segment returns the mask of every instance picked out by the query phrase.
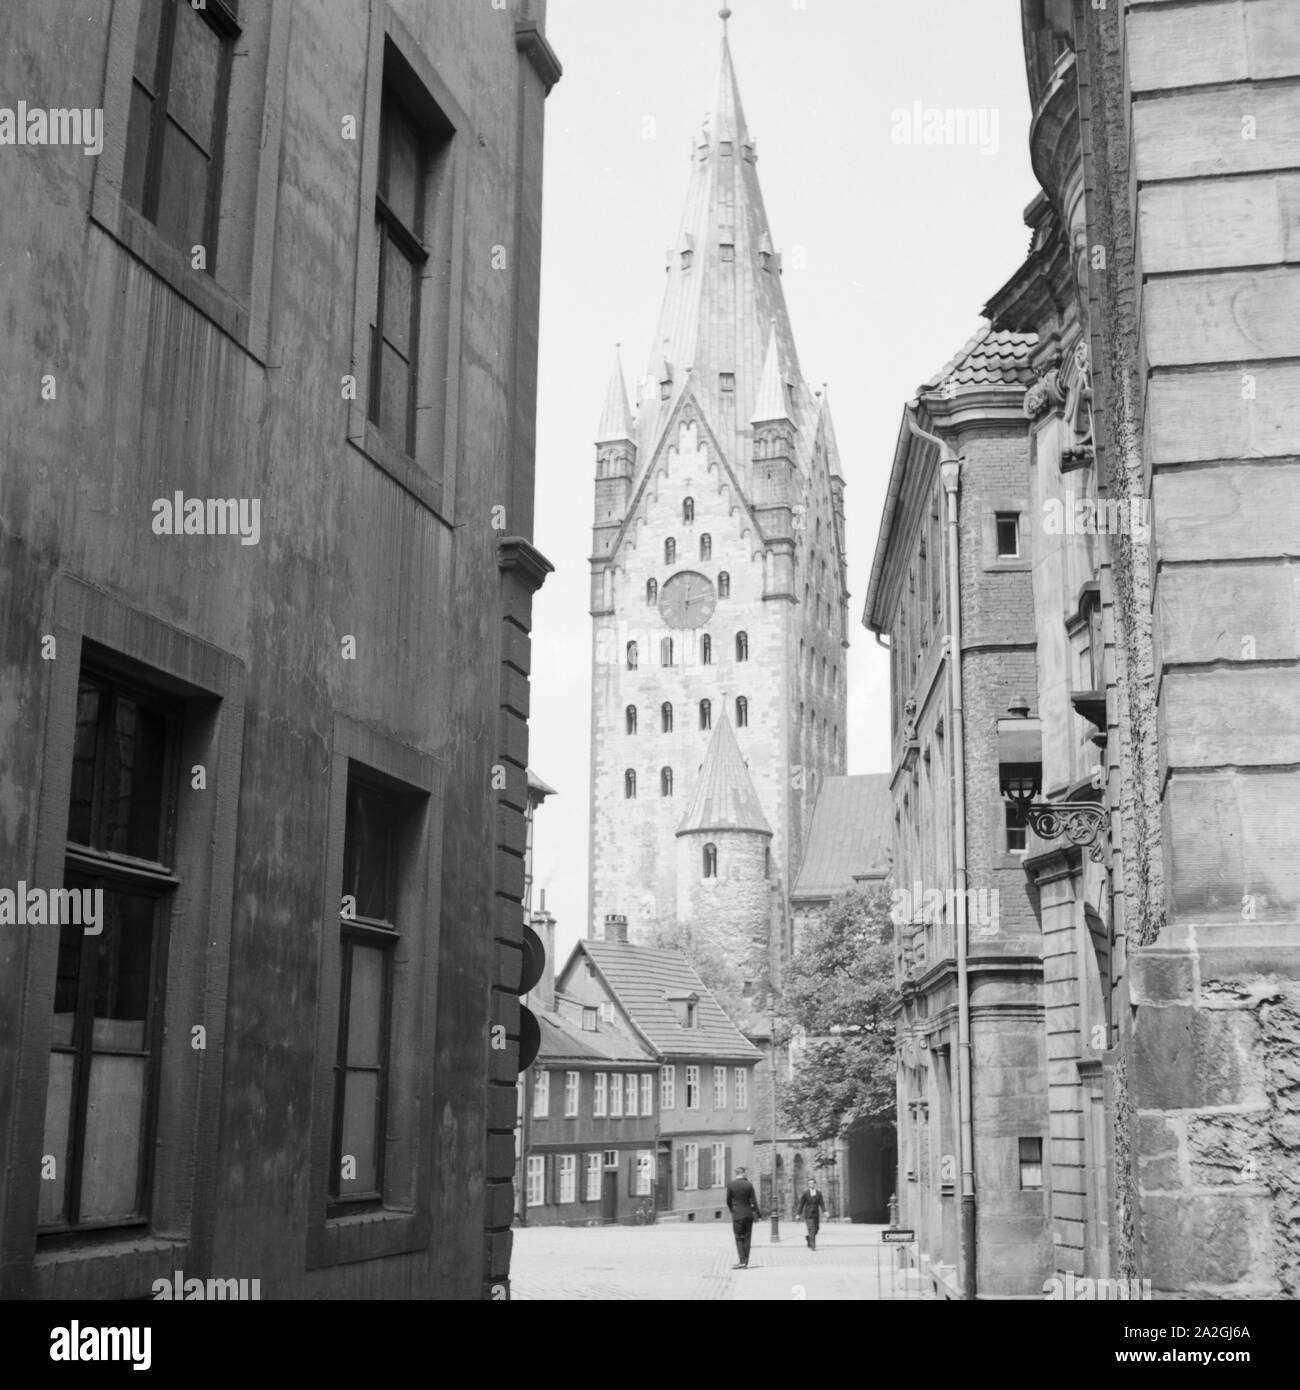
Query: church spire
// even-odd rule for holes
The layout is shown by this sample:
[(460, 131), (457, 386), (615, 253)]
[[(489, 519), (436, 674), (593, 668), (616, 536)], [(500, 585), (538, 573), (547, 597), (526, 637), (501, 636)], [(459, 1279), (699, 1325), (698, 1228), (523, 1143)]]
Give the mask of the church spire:
[(772, 831), (765, 817), (729, 720), (723, 712), (712, 735), (693, 795), (685, 817), (677, 831), (678, 836), (704, 831), (737, 830), (750, 831), (770, 836)]
[(616, 344), (615, 358), (602, 412), (594, 440), (596, 445), (633, 440), (633, 422), (628, 401), (619, 350)]
[(751, 455), (750, 424), (758, 397), (769, 342), (775, 333), (779, 367), (793, 384), (784, 416), (811, 436), (816, 417), (813, 395), (802, 380), (776, 254), (756, 170), (756, 147), (745, 116), (728, 38), (724, 30), (714, 107), (696, 137), (682, 218), (668, 256), (666, 288), (646, 370), (645, 384), (651, 388), (637, 418), (639, 459), (648, 466), (670, 417), (685, 393), (695, 398), (730, 465), (747, 490)]

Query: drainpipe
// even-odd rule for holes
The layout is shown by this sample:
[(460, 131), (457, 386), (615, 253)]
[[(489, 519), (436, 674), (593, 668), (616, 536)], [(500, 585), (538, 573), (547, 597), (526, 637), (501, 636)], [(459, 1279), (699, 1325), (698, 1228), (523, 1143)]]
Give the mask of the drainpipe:
[(954, 774), (954, 867), (958, 1028), (958, 1098), (957, 1111), (961, 1156), (960, 1239), (960, 1283), (963, 1299), (976, 1298), (976, 1203), (974, 1177), (971, 1083), (971, 1038), (969, 1010), (965, 776), (958, 511), (961, 459), (944, 440), (919, 428), (909, 410), (908, 425), (914, 435), (939, 447), (940, 476), (946, 497), (948, 580), (950, 619), (948, 662)]

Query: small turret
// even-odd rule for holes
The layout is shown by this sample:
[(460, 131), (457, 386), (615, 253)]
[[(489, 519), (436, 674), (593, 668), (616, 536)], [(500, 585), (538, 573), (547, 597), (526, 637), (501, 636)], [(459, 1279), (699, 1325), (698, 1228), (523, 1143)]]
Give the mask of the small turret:
[(636, 458), (633, 421), (626, 391), (620, 357), (616, 348), (615, 360), (595, 438), (597, 454), (592, 558), (602, 558), (609, 554), (614, 539), (625, 518), (630, 496)]
[(767, 568), (764, 598), (794, 598), (794, 510), (800, 491), (795, 442), (796, 427), (788, 398), (785, 374), (781, 362), (775, 322), (770, 330), (765, 362), (751, 421), (753, 429), (752, 484), (754, 510), (772, 557)]

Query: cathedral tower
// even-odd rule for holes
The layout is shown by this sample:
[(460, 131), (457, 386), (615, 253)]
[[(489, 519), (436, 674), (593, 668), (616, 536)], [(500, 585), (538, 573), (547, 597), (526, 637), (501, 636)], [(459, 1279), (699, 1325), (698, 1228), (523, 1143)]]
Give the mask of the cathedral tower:
[(719, 777), (742, 788), (743, 825), (719, 827), (738, 847), (728, 861), (766, 876), (749, 925), (727, 920), (724, 936), (767, 935), (768, 962), (775, 970), (788, 943), (788, 891), (800, 864), (806, 827), (821, 778), (844, 772), (847, 638), (842, 479), (827, 397), (803, 380), (756, 171), (757, 149), (746, 124), (725, 32), (715, 110), (694, 139), (684, 214), (667, 259), (666, 293), (633, 418), (617, 360), (598, 428), (591, 598), (593, 625), (590, 932), (610, 913), (626, 914), (632, 941), (677, 938), (719, 887), (705, 882), (704, 840), (692, 822), (703, 779)]

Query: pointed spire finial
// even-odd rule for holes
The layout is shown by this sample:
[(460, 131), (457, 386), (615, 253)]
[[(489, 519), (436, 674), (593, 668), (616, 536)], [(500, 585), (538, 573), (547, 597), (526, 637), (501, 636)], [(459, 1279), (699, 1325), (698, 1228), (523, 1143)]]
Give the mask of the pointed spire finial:
[(719, 16), (722, 20), (725, 32), (728, 20), (732, 17), (732, 12), (730, 8), (724, 4), (718, 11)]

